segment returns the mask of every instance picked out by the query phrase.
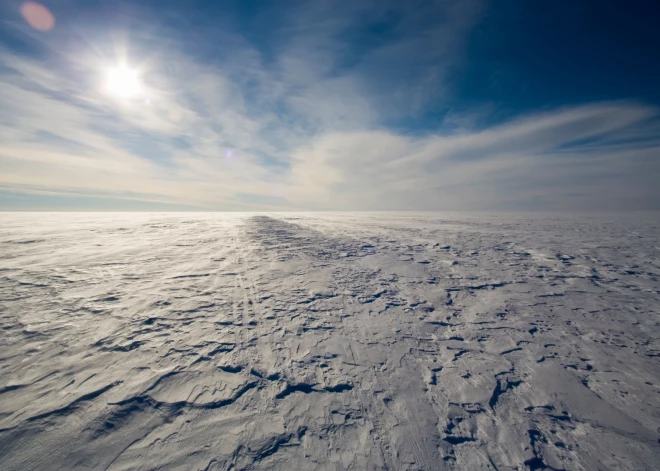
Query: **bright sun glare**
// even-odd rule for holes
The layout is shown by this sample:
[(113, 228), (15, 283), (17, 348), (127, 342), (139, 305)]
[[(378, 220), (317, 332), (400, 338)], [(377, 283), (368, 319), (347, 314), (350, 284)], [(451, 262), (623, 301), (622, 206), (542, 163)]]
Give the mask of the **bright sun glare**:
[(118, 97), (128, 99), (136, 97), (140, 92), (142, 88), (140, 78), (138, 72), (129, 68), (125, 65), (120, 65), (108, 70), (106, 86), (109, 92)]

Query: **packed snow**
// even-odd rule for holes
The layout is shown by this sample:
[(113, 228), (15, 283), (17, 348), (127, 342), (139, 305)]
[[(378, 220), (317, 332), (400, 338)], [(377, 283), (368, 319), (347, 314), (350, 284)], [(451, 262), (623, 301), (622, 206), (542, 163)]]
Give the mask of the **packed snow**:
[(560, 214), (360, 213), (178, 213), (5, 213), (0, 215), (0, 456), (1, 470), (401, 470), (652, 470), (660, 465), (660, 215), (656, 213), (577, 215)]

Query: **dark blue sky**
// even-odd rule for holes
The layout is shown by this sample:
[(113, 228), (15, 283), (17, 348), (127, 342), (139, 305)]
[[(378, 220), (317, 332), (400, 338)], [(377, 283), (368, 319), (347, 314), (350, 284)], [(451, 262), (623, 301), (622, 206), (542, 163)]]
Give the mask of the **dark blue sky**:
[(525, 109), (604, 100), (636, 99), (658, 104), (660, 100), (660, 62), (657, 57), (660, 46), (660, 3), (651, 1), (574, 1), (532, 2), (504, 0), (490, 7), (470, 36), (465, 68), (460, 79), (460, 98), (470, 101), (490, 100), (513, 112)]
[[(42, 3), (55, 17), (55, 26), (45, 31), (34, 30), (21, 15), (23, 2), (11, 0), (0, 7), (0, 107), (5, 110), (0, 122), (4, 148), (0, 148), (0, 209), (63, 208), (99, 209), (132, 207), (223, 209), (470, 209), (656, 208), (660, 205), (653, 180), (658, 173), (660, 82), (660, 28), (655, 27), (660, 11), (656, 2), (430, 0), (408, 1), (135, 1), (111, 2), (56, 0)], [(138, 78), (140, 92), (129, 99), (108, 92), (108, 75), (120, 65)]]

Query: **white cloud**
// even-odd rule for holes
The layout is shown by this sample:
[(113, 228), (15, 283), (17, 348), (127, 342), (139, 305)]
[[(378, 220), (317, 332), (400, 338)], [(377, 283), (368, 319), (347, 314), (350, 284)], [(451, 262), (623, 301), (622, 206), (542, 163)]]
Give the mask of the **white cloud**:
[[(605, 103), (559, 110), (539, 115), (531, 115), (490, 129), (444, 136), (434, 135), (412, 138), (384, 131), (330, 134), (317, 138), (312, 144), (295, 152), (291, 183), (295, 197), (326, 207), (358, 207), (362, 209), (414, 209), (527, 208), (532, 198), (539, 207), (563, 208), (588, 207), (625, 207), (624, 201), (646, 201), (646, 206), (653, 206), (660, 193), (652, 179), (660, 176), (660, 143), (650, 139), (658, 134), (636, 135), (638, 148), (622, 147), (615, 143), (633, 131), (647, 127), (650, 120), (657, 119), (659, 110), (647, 106), (625, 103)], [(612, 188), (618, 189), (619, 196), (613, 195)], [(640, 142), (648, 145), (639, 148)]]
[[(273, 35), (273, 60), (265, 60), (258, 48), (227, 30), (222, 36), (233, 48), (221, 62), (202, 61), (173, 49), (158, 51), (144, 66), (145, 102), (121, 103), (102, 93), (99, 77), (109, 62), (85, 51), (56, 66), (0, 50), (0, 183), (4, 191), (99, 195), (193, 206), (210, 209), (406, 209), (569, 208), (657, 206), (660, 194), (654, 182), (660, 172), (658, 109), (631, 102), (596, 103), (523, 116), (483, 129), (476, 129), (469, 113), (464, 113), (438, 131), (412, 136), (386, 128), (382, 122), (397, 116), (412, 116), (448, 93), (445, 76), (456, 61), (466, 35), (479, 16), (480, 2), (444, 2), (437, 11), (408, 9), (399, 18), (396, 5), (385, 2), (358, 2), (337, 13), (331, 1), (295, 11)], [(351, 65), (341, 64), (347, 56), (345, 35), (364, 18), (394, 22), (391, 40), (359, 53)], [(411, 77), (386, 76), (384, 70), (406, 69)], [(419, 66), (433, 61), (434, 70)]]

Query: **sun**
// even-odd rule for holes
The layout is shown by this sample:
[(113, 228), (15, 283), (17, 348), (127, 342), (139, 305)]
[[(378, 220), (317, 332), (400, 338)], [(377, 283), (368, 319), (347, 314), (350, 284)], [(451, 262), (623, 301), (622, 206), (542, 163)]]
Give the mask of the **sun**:
[(106, 88), (108, 92), (120, 98), (127, 99), (134, 98), (139, 95), (142, 89), (142, 85), (138, 71), (130, 68), (126, 65), (121, 64), (108, 70), (106, 80)]

